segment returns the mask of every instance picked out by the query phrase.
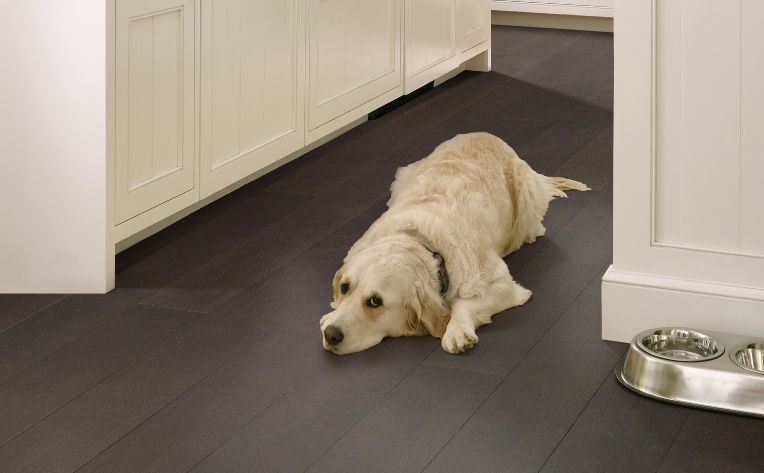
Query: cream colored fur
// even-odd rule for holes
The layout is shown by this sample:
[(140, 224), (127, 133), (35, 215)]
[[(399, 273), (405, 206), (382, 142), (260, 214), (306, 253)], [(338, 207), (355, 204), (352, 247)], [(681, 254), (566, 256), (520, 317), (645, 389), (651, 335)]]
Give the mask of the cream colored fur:
[[(538, 174), (501, 139), (486, 133), (471, 133), (457, 136), (439, 145), (428, 157), (397, 170), (387, 210), (350, 249), (334, 279), (333, 311), (321, 318), (322, 336), (330, 325), (343, 334), (342, 341), (333, 346), (324, 338), (324, 348), (339, 354), (361, 351), (380, 342), (384, 337), (429, 334), (442, 339), (442, 347), (452, 354), (470, 349), (478, 340), (475, 329), (490, 322), (492, 315), (527, 301), (532, 293), (514, 282), (502, 257), (546, 233), (542, 221), (552, 198), (566, 196), (564, 189), (588, 190), (587, 186), (577, 181)], [(431, 250), (443, 256), (450, 280), (448, 292), (439, 294), (438, 263)], [(369, 307), (372, 296), (383, 303), (378, 307)], [(347, 283), (345, 295), (340, 289)]]

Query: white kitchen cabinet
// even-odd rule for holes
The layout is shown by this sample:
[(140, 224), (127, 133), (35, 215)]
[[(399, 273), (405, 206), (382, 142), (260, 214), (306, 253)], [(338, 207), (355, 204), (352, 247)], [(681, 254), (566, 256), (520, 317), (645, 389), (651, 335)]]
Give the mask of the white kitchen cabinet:
[(402, 87), (401, 34), (401, 12), (402, 0), (309, 0), (308, 15), (308, 141), (312, 141), (318, 137), (347, 124), (400, 95)]
[(115, 224), (119, 224), (185, 193), (195, 192), (195, 0), (118, 0), (116, 4), (115, 73)]
[(406, 0), (404, 20), (405, 28), (405, 64), (404, 93), (408, 94), (458, 68), (463, 63), (482, 53), (486, 53), (484, 60), (470, 65), (466, 68), (486, 71), (490, 69), (490, 62), (487, 56), (490, 42), (490, 10), (487, 0)]
[(404, 93), (409, 93), (459, 66), (459, 58), (456, 45), (456, 0), (405, 0), (405, 67), (406, 73), (404, 87)]
[(489, 40), (491, 32), (491, 17), (489, 4), (488, 0), (456, 0), (456, 40), (458, 52), (462, 53), (476, 46)]
[[(24, 204), (8, 207), (9, 230), (0, 235), (7, 271), (0, 270), (0, 292), (105, 292), (114, 287), (114, 254), (135, 243), (272, 168), (290, 160), (364, 119), (368, 113), (402, 96), (404, 85), (404, 4), (421, 29), (409, 30), (408, 41), (423, 43), (408, 58), (419, 79), (430, 73), (430, 80), (465, 69), (490, 70), (490, 36), (479, 15), (485, 0), (148, 0), (83, 0), (67, 3), (51, 0), (36, 0), (43, 7), (30, 7), (27, 2), (10, 2), (6, 12), (7, 54), (14, 74), (0, 74), (0, 81), (10, 97), (3, 117), (9, 121), (3, 141), (10, 163), (0, 175), (2, 187)], [(23, 51), (12, 44), (27, 44)], [(47, 137), (31, 141), (28, 136)]]
[(271, 164), (304, 146), (304, 94), (305, 72), (304, 16), (302, 0), (204, 0), (202, 5), (201, 98), (201, 164), (200, 189), (203, 198)]

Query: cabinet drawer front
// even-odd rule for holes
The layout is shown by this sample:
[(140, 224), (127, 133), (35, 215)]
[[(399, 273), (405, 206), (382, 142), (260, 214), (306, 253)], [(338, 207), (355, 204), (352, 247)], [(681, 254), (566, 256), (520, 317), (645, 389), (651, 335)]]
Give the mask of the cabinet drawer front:
[(116, 169), (115, 190), (116, 224), (120, 223), (192, 189), (194, 185), (194, 63), (195, 17), (194, 0), (118, 0), (116, 10)]
[(401, 56), (400, 52), (401, 0), (309, 0), (309, 6), (309, 129), (313, 129), (401, 85)]
[(201, 192), (203, 198), (237, 181), (300, 148), (304, 145), (304, 64), (305, 59), (303, 2), (299, 0), (204, 0), (202, 4), (201, 105)]

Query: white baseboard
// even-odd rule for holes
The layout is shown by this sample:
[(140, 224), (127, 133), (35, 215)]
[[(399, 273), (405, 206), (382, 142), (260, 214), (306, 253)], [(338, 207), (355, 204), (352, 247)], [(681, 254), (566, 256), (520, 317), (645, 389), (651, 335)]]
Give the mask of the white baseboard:
[(602, 278), (602, 339), (628, 342), (638, 333), (647, 329), (668, 326), (675, 326), (745, 335), (764, 339), (764, 289), (740, 287), (618, 271), (611, 266)]
[(605, 17), (535, 13), (503, 11), (493, 10), (491, 21), (493, 25), (514, 26), (559, 29), (587, 31), (609, 32), (613, 32), (613, 18)]
[(582, 16), (607, 17), (613, 17), (613, 2), (611, 1), (604, 4), (589, 4), (578, 2), (555, 1), (545, 0), (490, 0), (490, 6), (491, 10), (498, 11), (523, 12), (532, 13)]

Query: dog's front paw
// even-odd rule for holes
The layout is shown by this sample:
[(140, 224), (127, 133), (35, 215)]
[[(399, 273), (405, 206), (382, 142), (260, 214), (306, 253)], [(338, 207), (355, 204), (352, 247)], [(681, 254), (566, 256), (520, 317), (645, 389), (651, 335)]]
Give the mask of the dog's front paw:
[(473, 347), (478, 342), (478, 338), (473, 327), (464, 327), (454, 328), (449, 325), (442, 339), (442, 346), (444, 350), (450, 353), (455, 354), (461, 353)]

